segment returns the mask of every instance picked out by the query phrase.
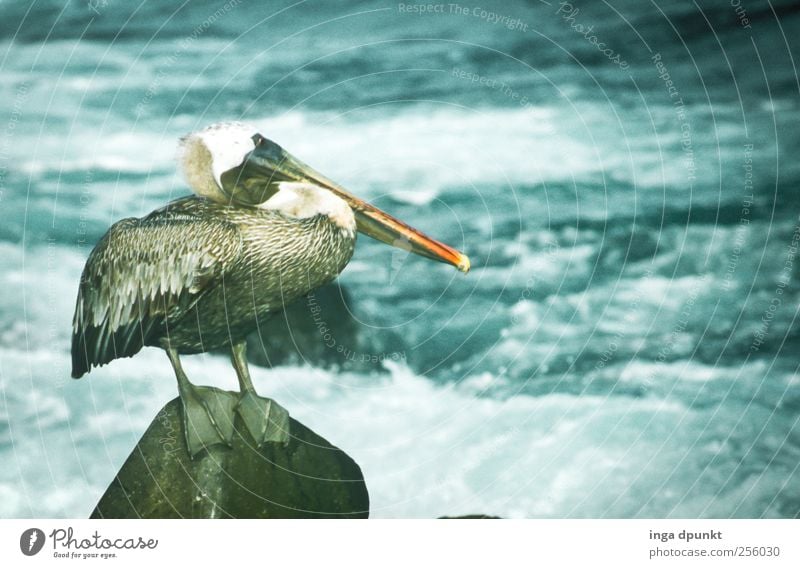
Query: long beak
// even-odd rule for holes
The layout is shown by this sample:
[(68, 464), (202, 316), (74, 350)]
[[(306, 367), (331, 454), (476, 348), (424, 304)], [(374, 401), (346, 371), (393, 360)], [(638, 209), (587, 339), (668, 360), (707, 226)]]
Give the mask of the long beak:
[(246, 203), (255, 204), (261, 203), (278, 191), (278, 184), (283, 181), (306, 182), (326, 188), (345, 201), (354, 212), (358, 231), (377, 240), (434, 260), (455, 266), (460, 271), (466, 273), (470, 270), (470, 259), (459, 251), (434, 239), (353, 195), (337, 184), (294, 157), (277, 144), (262, 137), (256, 137), (256, 147), (241, 166), (224, 173), (221, 177), (224, 191), (233, 198)]

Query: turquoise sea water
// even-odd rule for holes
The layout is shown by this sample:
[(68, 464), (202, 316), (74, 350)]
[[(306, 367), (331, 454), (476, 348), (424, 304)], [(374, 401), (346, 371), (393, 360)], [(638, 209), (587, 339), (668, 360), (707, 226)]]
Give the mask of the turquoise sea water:
[[(168, 360), (154, 348), (95, 371), (81, 381), (69, 380), (70, 325), (79, 274), (92, 245), (116, 219), (148, 212), (187, 191), (174, 166), (178, 137), (217, 120), (243, 119), (322, 172), (406, 221), (469, 253), (474, 268), (468, 276), (362, 238), (353, 260), (327, 296), (340, 299), (318, 317), (334, 334), (299, 333), (291, 355), (253, 373), (257, 388), (358, 460), (365, 472), (376, 517), (425, 517), (479, 513), (513, 517), (795, 517), (800, 515), (800, 396), (798, 310), (800, 87), (795, 67), (800, 16), (791, 2), (747, 3), (745, 18), (726, 2), (584, 3), (531, 2), (451, 4), (429, 13), (391, 2), (96, 2), (4, 2), (0, 22), (0, 215), (0, 517), (86, 516), (153, 416), (177, 392)], [(236, 381), (225, 356), (187, 357), (186, 368), (195, 382), (232, 388)], [(297, 312), (310, 314), (314, 299), (301, 301)]]

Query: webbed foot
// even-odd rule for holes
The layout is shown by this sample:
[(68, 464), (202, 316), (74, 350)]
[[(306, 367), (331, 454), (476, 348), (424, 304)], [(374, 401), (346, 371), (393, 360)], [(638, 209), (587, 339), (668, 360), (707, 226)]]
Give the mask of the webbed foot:
[(287, 411), (271, 399), (259, 397), (254, 391), (247, 390), (242, 393), (235, 410), (241, 417), (247, 429), (259, 448), (266, 442), (276, 442), (287, 443), (289, 439), (289, 415)]
[(195, 457), (200, 451), (216, 444), (232, 445), (233, 429), (233, 412), (236, 405), (236, 398), (233, 393), (210, 387), (192, 387), (181, 391), (181, 399), (183, 403), (184, 429), (188, 450), (191, 458)]

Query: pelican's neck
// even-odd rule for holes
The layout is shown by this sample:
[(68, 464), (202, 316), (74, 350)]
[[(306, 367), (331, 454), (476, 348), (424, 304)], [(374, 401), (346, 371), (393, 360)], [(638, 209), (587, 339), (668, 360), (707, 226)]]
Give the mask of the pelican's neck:
[(229, 200), (219, 187), (214, 177), (212, 155), (199, 136), (191, 136), (184, 140), (183, 151), (181, 158), (181, 168), (187, 183), (196, 194), (207, 198), (219, 203), (227, 204)]
[(275, 195), (260, 205), (260, 208), (278, 211), (288, 216), (304, 219), (320, 215), (327, 216), (332, 222), (345, 231), (355, 234), (356, 228), (354, 213), (348, 204), (329, 190), (313, 184), (294, 182), (281, 182)]

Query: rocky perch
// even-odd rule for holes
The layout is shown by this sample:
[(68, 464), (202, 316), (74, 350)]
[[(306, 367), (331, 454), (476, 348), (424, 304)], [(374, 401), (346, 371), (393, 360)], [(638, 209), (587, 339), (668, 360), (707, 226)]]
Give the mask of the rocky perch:
[(296, 420), (289, 418), (289, 441), (285, 443), (266, 443), (258, 450), (237, 415), (232, 447), (217, 445), (203, 451), (193, 459), (189, 457), (182, 429), (182, 404), (176, 397), (159, 412), (98, 503), (90, 518), (367, 518), (369, 511), (369, 497), (361, 470), (352, 458)]

